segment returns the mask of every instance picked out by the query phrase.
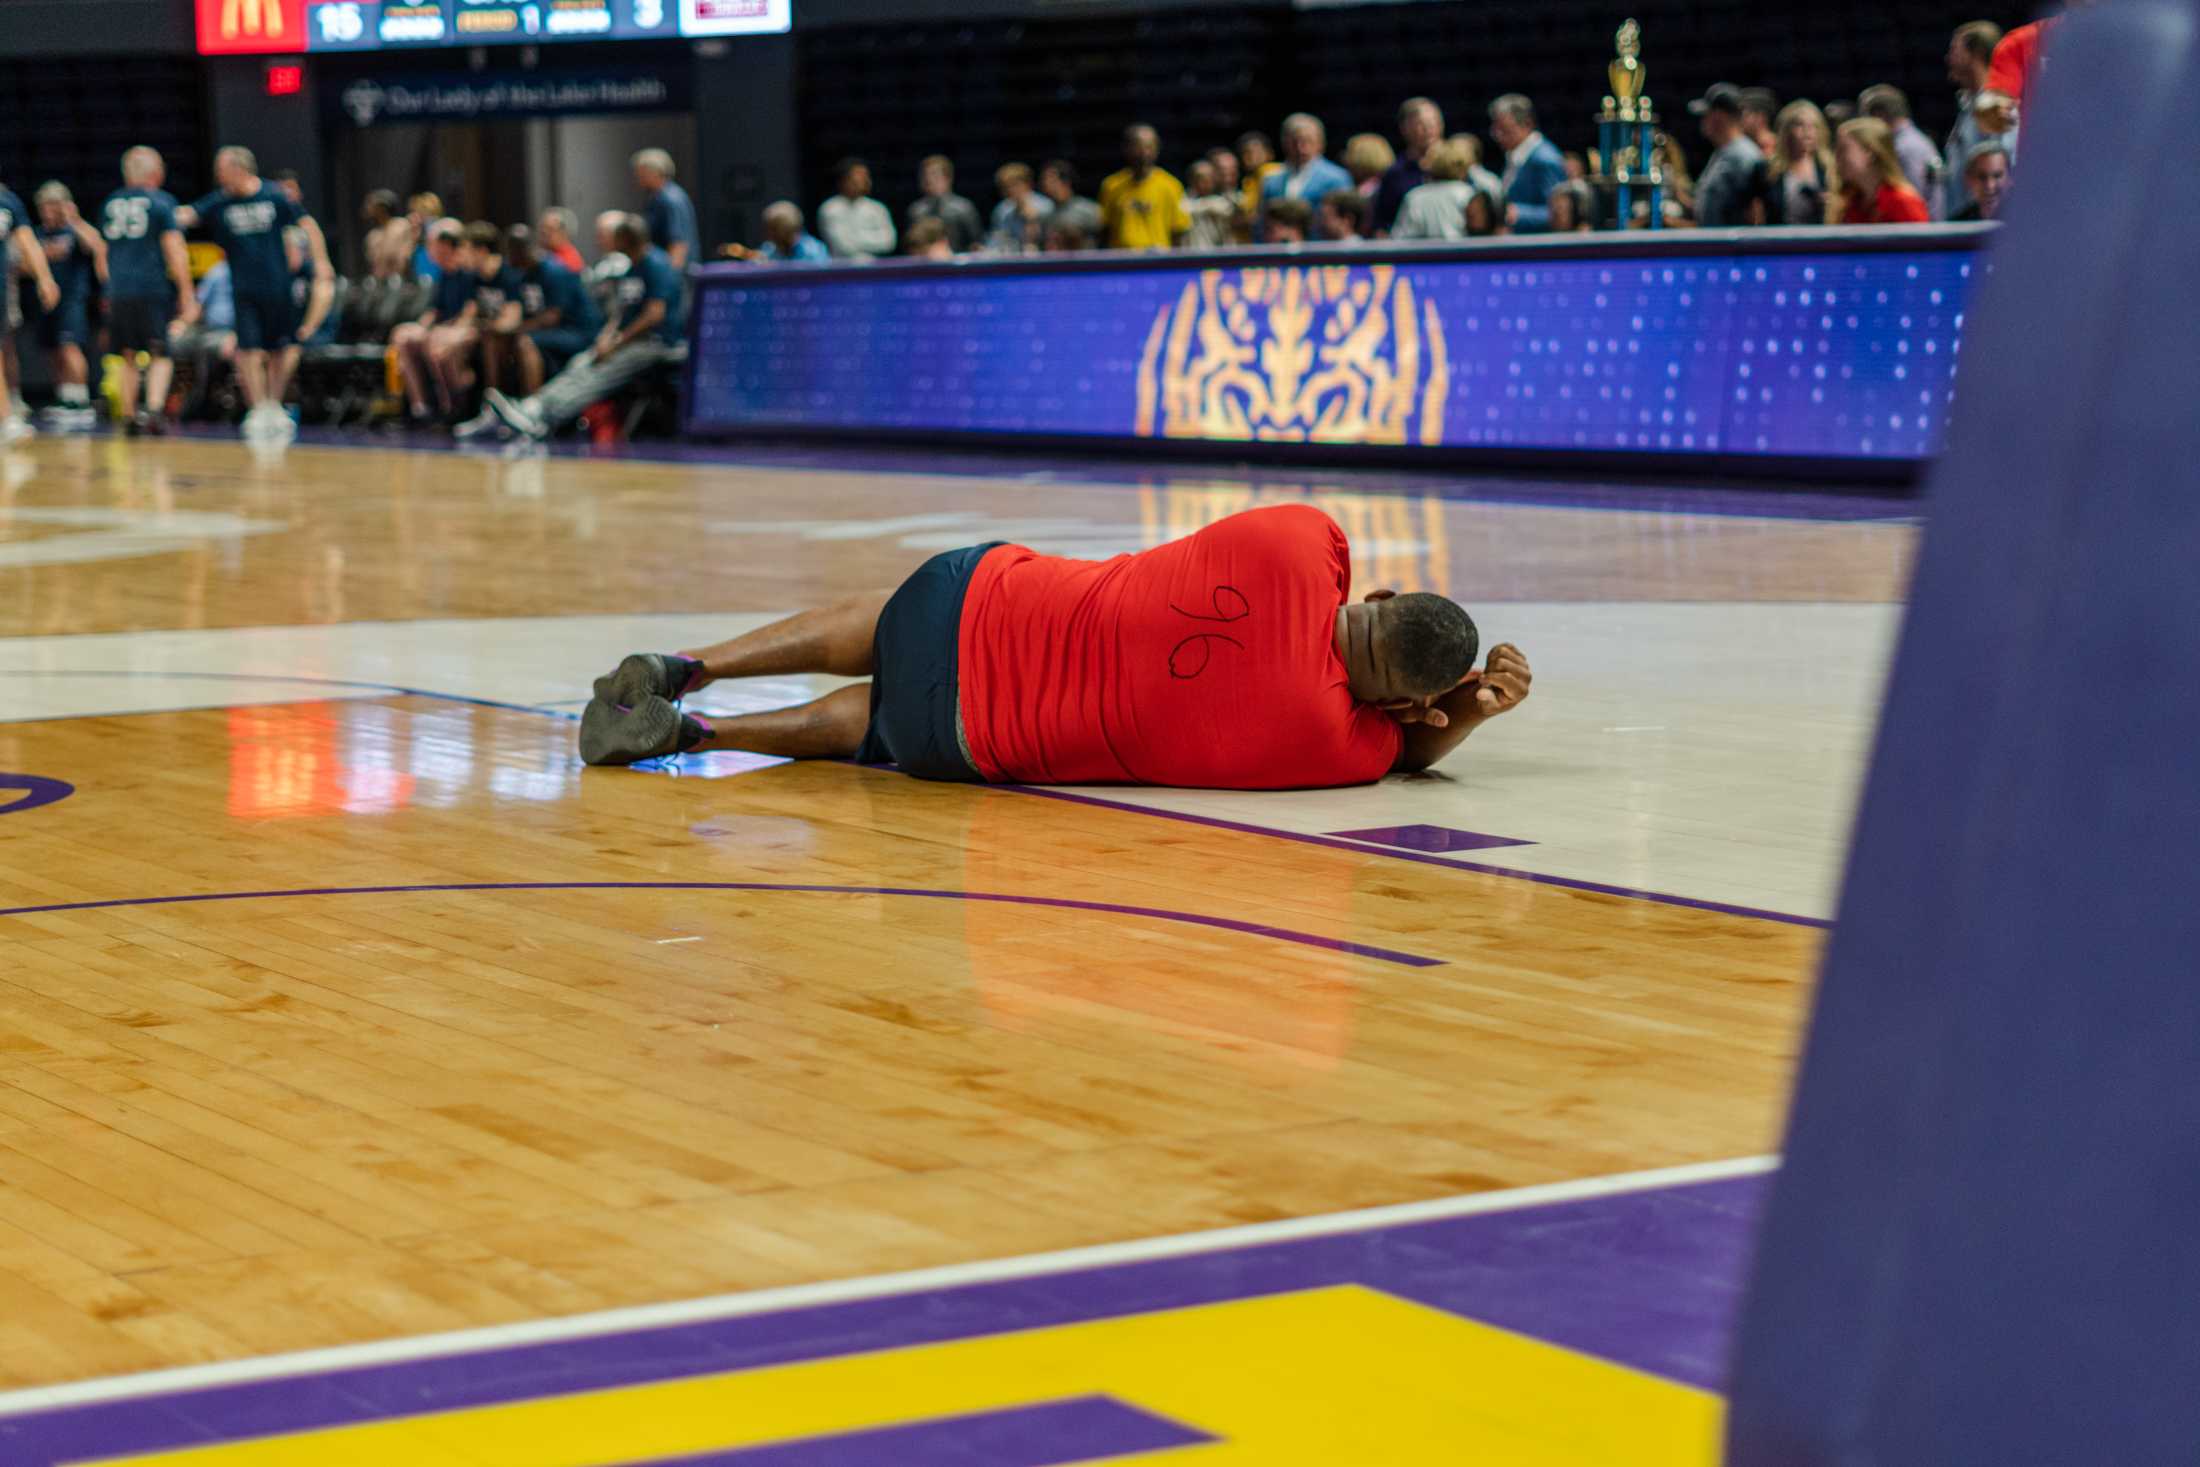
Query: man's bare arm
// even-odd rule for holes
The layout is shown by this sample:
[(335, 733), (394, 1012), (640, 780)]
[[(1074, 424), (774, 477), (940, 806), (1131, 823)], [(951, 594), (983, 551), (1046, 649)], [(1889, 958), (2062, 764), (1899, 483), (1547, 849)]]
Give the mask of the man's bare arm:
[(1483, 669), (1425, 708), (1416, 706), (1391, 711), (1404, 725), (1404, 743), (1393, 769), (1397, 772), (1421, 772), (1440, 762), (1482, 724), (1518, 706), (1528, 695), (1533, 676), (1524, 655), (1512, 644), (1501, 644), (1491, 650)]

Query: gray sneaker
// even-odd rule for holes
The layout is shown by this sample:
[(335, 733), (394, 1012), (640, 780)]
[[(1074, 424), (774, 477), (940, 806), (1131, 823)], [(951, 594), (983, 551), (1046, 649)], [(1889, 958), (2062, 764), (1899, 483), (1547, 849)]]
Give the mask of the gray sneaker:
[(592, 700), (582, 718), (578, 744), (584, 763), (594, 766), (623, 765), (684, 752), (697, 746), (712, 731), (703, 721), (684, 714), (660, 697), (645, 694), (635, 706), (623, 708), (600, 699)]
[(694, 660), (675, 655), (647, 653), (626, 656), (613, 672), (595, 679), (593, 686), (594, 698), (619, 707), (634, 707), (646, 696), (653, 695), (675, 704), (680, 701), (699, 666)]

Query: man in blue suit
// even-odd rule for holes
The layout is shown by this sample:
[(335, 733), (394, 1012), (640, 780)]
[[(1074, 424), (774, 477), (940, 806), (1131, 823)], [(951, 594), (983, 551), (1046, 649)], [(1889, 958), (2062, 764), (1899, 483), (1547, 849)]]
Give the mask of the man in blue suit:
[(1548, 233), (1551, 193), (1567, 179), (1563, 154), (1537, 130), (1534, 108), (1527, 96), (1508, 93), (1490, 104), (1491, 135), (1505, 153), (1506, 165), (1503, 177), (1507, 201), (1507, 221), (1516, 233)]
[(1282, 123), (1281, 134), (1284, 164), (1265, 179), (1260, 191), (1260, 227), (1264, 238), (1267, 212), (1271, 203), (1282, 198), (1300, 199), (1312, 210), (1333, 190), (1353, 190), (1356, 186), (1348, 170), (1324, 157), (1326, 134), (1323, 122), (1309, 114), (1295, 112)]

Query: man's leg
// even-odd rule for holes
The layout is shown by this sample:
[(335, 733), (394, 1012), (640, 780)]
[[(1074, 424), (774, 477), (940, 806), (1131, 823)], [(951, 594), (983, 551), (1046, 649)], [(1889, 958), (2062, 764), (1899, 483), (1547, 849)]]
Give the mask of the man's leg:
[(415, 417), (427, 413), (427, 371), (424, 356), (428, 329), (414, 321), (400, 324), (392, 332), (390, 340), (405, 388), (409, 406)]
[(545, 365), (540, 348), (529, 336), (522, 334), (513, 338), (517, 356), (518, 393), (522, 397), (531, 396), (540, 391), (545, 379)]
[(278, 409), (282, 406), (302, 353), (301, 345), (294, 341), (270, 353), (269, 399)]
[(170, 354), (164, 351), (155, 354), (145, 376), (145, 395), (143, 405), (146, 411), (156, 417), (165, 416), (174, 372), (174, 363)]
[(651, 695), (674, 702), (720, 679), (816, 673), (852, 677), (868, 676), (876, 670), (873, 652), (877, 624), (892, 591), (876, 591), (845, 599), (821, 609), (797, 614), (713, 646), (670, 654), (630, 654), (614, 671), (595, 681), (595, 697), (618, 707), (632, 707)]
[(852, 757), (860, 748), (870, 722), (870, 685), (858, 682), (800, 706), (722, 719), (683, 714), (661, 698), (651, 697), (629, 712), (599, 701), (591, 704), (581, 727), (581, 749), (584, 762), (592, 765), (627, 764), (642, 759), (700, 750), (735, 750), (796, 759)]
[(546, 432), (578, 417), (592, 406), (653, 369), (669, 356), (671, 349), (659, 342), (637, 340), (608, 357), (599, 359), (593, 350), (578, 356), (537, 394), (516, 405), (520, 409), (525, 428), (531, 433), (537, 422)]
[(119, 420), (126, 423), (133, 419), (137, 411), (140, 375), (134, 350), (121, 350), (116, 355), (116, 395)]
[(236, 352), (235, 366), (249, 408), (258, 409), (267, 401), (268, 377), (267, 352), (261, 349), (241, 349)]

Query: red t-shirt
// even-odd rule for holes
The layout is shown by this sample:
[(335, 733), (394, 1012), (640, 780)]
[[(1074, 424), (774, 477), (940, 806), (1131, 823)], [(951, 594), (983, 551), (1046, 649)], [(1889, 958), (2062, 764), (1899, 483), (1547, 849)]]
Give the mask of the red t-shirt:
[(1848, 193), (1848, 204), (1843, 213), (1843, 224), (1882, 224), (1925, 223), (1930, 221), (1929, 211), (1921, 196), (1906, 186), (1883, 184), (1869, 203), (1865, 204), (1853, 190)]
[(2056, 18), (2017, 27), (2007, 33), (1997, 44), (1991, 59), (1988, 78), (1983, 90), (2001, 94), (2021, 103), (2026, 98), (2038, 73), (2044, 42)]
[(1401, 726), (1383, 710), (1354, 700), (1334, 644), (1335, 618), (1350, 592), (1349, 546), (1339, 525), (1312, 506), (1288, 505), (1243, 512), (1158, 549), (1099, 562), (1044, 556), (1020, 546), (997, 547), (981, 560), (966, 591), (959, 636), (959, 693), (965, 735), (978, 771), (995, 782), (1124, 783), (1223, 788), (1323, 787), (1371, 782), (1392, 769), (1402, 746)]
[(575, 245), (569, 242), (558, 247), (551, 252), (553, 257), (569, 270), (577, 274), (585, 273), (586, 263)]

